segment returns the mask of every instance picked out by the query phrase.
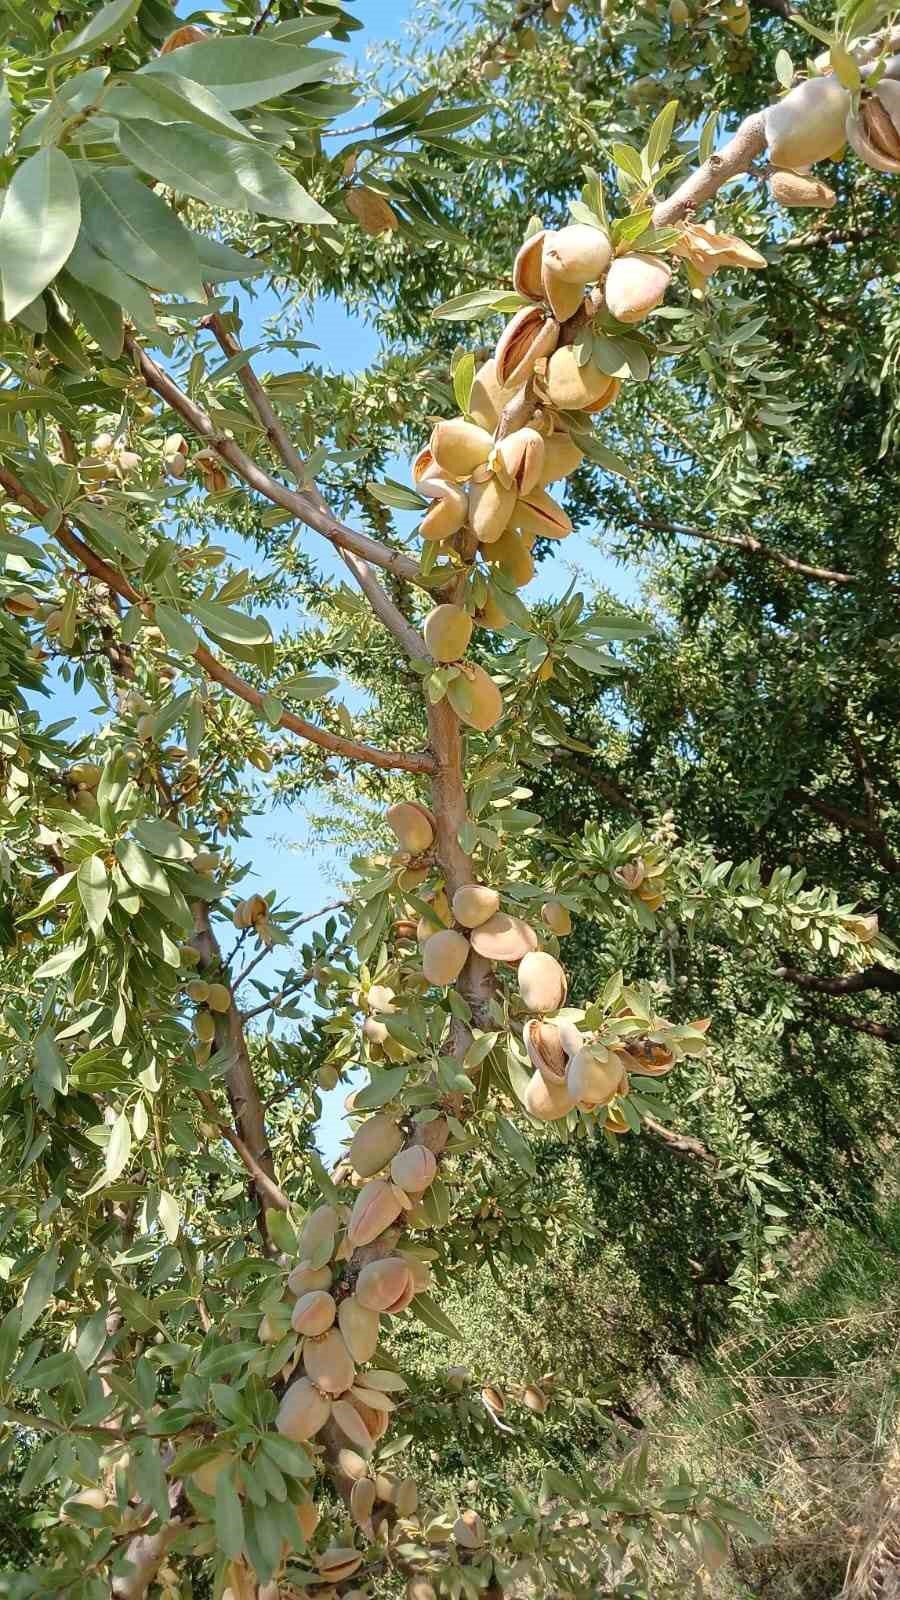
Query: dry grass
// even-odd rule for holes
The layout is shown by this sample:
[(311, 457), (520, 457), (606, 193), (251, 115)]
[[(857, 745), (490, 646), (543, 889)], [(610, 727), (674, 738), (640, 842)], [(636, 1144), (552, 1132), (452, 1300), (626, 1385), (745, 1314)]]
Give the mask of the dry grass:
[(880, 1240), (836, 1229), (810, 1250), (765, 1330), (724, 1340), (704, 1367), (678, 1368), (653, 1420), (659, 1458), (703, 1477), (715, 1491), (746, 1505), (771, 1531), (771, 1543), (757, 1551), (737, 1550), (735, 1564), (718, 1578), (715, 1593), (725, 1600), (835, 1600), (844, 1592), (849, 1600), (900, 1600), (900, 1568), (896, 1590), (869, 1586), (843, 1590), (849, 1564), (876, 1544), (889, 1525), (900, 1533), (900, 1450), (896, 1431), (900, 1413), (900, 1211), (887, 1217)]

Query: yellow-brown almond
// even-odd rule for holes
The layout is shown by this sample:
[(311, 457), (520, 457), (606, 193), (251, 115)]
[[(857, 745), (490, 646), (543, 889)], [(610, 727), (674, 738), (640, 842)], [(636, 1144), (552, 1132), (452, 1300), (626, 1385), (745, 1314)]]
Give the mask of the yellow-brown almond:
[(613, 256), (612, 246), (607, 234), (602, 230), (586, 224), (575, 223), (562, 228), (548, 238), (542, 252), (543, 265), (558, 278), (569, 283), (581, 285), (602, 279), (609, 267)]
[(332, 1244), (338, 1227), (338, 1217), (334, 1207), (327, 1205), (323, 1205), (314, 1209), (306, 1219), (301, 1230), (298, 1251), (301, 1261), (307, 1260), (313, 1256), (328, 1243)]
[(363, 1477), (355, 1481), (351, 1490), (349, 1505), (352, 1518), (359, 1528), (365, 1529), (369, 1524), (376, 1500), (376, 1489), (374, 1480), (369, 1477)]
[(422, 946), (422, 970), (429, 984), (443, 987), (453, 983), (459, 976), (469, 955), (469, 944), (465, 936), (455, 930), (446, 929), (431, 934)]
[(340, 1448), (337, 1454), (337, 1464), (339, 1471), (351, 1480), (355, 1482), (368, 1476), (369, 1468), (365, 1459), (356, 1452), (348, 1448)]
[(460, 660), (468, 647), (473, 629), (473, 621), (468, 612), (461, 606), (449, 603), (436, 605), (425, 620), (423, 631), (426, 645), (433, 659), (443, 664)]
[(436, 1591), (428, 1579), (421, 1575), (415, 1575), (408, 1580), (406, 1591), (406, 1600), (437, 1600)]
[(546, 1076), (540, 1071), (535, 1071), (526, 1088), (524, 1098), (525, 1106), (531, 1116), (540, 1121), (547, 1122), (558, 1120), (568, 1115), (576, 1103), (566, 1086), (564, 1081), (555, 1085), (549, 1082)]
[(490, 462), (499, 478), (513, 488), (519, 496), (526, 496), (539, 487), (544, 462), (545, 442), (543, 436), (533, 427), (527, 426), (518, 429), (508, 435), (496, 445)]
[(453, 916), (460, 925), (468, 929), (473, 929), (482, 925), (499, 910), (500, 896), (498, 891), (488, 886), (473, 883), (463, 885), (454, 893), (452, 904)]
[(517, 531), (543, 538), (562, 539), (571, 534), (573, 525), (569, 516), (543, 488), (536, 488), (518, 499), (513, 515), (512, 522)]
[(629, 1041), (624, 1047), (625, 1053), (634, 1064), (632, 1070), (646, 1076), (665, 1076), (673, 1067), (676, 1061), (673, 1052), (665, 1046), (655, 1041), (645, 1039)]
[(534, 372), (537, 362), (550, 356), (557, 346), (559, 335), (558, 321), (553, 317), (547, 317), (542, 306), (523, 307), (510, 321), (499, 338), (494, 357), (497, 380), (504, 387), (513, 391), (520, 389)]
[(531, 1018), (525, 1024), (523, 1031), (523, 1041), (532, 1064), (552, 1087), (557, 1087), (565, 1077), (568, 1059), (558, 1027), (539, 1018)]
[(572, 475), (584, 459), (584, 454), (565, 430), (557, 430), (544, 437), (544, 457), (540, 480), (540, 485), (545, 486)]
[(366, 1183), (360, 1191), (352, 1211), (347, 1233), (349, 1243), (354, 1248), (370, 1243), (388, 1228), (396, 1219), (402, 1208), (389, 1182), (376, 1178)]
[(433, 843), (435, 834), (435, 819), (430, 810), (417, 802), (408, 801), (391, 805), (385, 815), (385, 820), (398, 839), (403, 849), (414, 856), (428, 850)]
[(584, 298), (584, 285), (568, 282), (551, 269), (547, 264), (546, 253), (542, 269), (542, 286), (544, 298), (548, 303), (557, 322), (565, 322), (575, 314), (582, 305)]
[[(517, 590), (525, 587), (534, 579), (535, 567), (527, 534), (507, 530), (511, 536), (511, 541), (497, 563), (501, 570), (510, 580)], [(518, 507), (523, 502), (517, 502)]]
[(168, 35), (159, 48), (160, 56), (164, 55), (191, 44), (206, 42), (216, 36), (193, 25), (188, 24), (178, 28)]
[(462, 529), (466, 522), (469, 510), (468, 496), (457, 485), (446, 485), (447, 492), (432, 497), (433, 503), (423, 517), (418, 529), (420, 536), (428, 541), (439, 542), (452, 537)]
[(603, 1125), (604, 1131), (619, 1136), (627, 1134), (630, 1130), (628, 1122), (620, 1109), (611, 1107), (607, 1110)]
[(386, 1311), (404, 1295), (411, 1278), (409, 1267), (406, 1261), (398, 1256), (389, 1256), (363, 1265), (356, 1283), (355, 1295), (361, 1306), (375, 1312)]
[(84, 1506), (99, 1511), (103, 1510), (109, 1502), (106, 1492), (101, 1487), (89, 1487), (67, 1498), (63, 1503), (61, 1510), (61, 1516), (63, 1520), (68, 1521), (74, 1520), (69, 1513), (69, 1508), (76, 1506)]
[(885, 77), (876, 86), (873, 92), (862, 93), (857, 113), (848, 117), (847, 128), (848, 140), (855, 153), (873, 169), (893, 173), (900, 171), (900, 84)]
[(387, 985), (377, 983), (369, 985), (363, 996), (363, 1003), (370, 1012), (378, 1014), (391, 1014), (396, 1012), (397, 1008), (394, 1004), (396, 993), (394, 989)]
[(544, 229), (536, 232), (526, 239), (517, 253), (513, 267), (513, 282), (515, 291), (537, 301), (543, 298), (542, 274), (542, 260), (544, 241), (553, 236)]
[(537, 935), (523, 920), (503, 912), (497, 912), (486, 922), (471, 932), (470, 943), (477, 953), (489, 960), (515, 964), (531, 951), (537, 948)]
[(469, 493), (469, 524), (481, 544), (495, 544), (507, 529), (516, 506), (517, 492), (513, 486), (506, 486), (492, 474), (482, 481), (472, 481)]
[(663, 301), (672, 275), (671, 268), (660, 257), (639, 252), (632, 252), (616, 258), (609, 270), (604, 285), (604, 293), (608, 312), (619, 321), (630, 325), (640, 322)]
[(294, 1506), (297, 1524), (304, 1542), (308, 1542), (314, 1535), (320, 1519), (318, 1511), (313, 1499), (305, 1499)]
[(787, 208), (808, 208), (831, 209), (836, 203), (836, 193), (828, 185), (812, 177), (782, 170), (777, 170), (771, 173), (768, 181), (771, 194), (778, 203)]
[(523, 1402), (528, 1409), (534, 1413), (539, 1415), (546, 1412), (548, 1405), (547, 1397), (537, 1385), (528, 1385), (523, 1392)]
[(206, 1003), (213, 1012), (223, 1014), (229, 1011), (232, 999), (230, 990), (226, 985), (219, 983), (210, 984)]
[(502, 386), (497, 376), (495, 360), (491, 356), (476, 372), (469, 397), (468, 410), (471, 420), (489, 432), (493, 433), (503, 409), (513, 397), (514, 392)]
[(503, 715), (503, 702), (501, 693), (495, 682), (480, 665), (472, 663), (462, 668), (469, 692), (465, 704), (454, 702), (454, 707), (460, 720), (479, 731), (487, 732)]
[(230, 1468), (233, 1458), (229, 1452), (221, 1452), (210, 1459), (200, 1464), (190, 1475), (192, 1481), (201, 1492), (211, 1498), (215, 1496), (217, 1482), (222, 1473)]
[(265, 1313), (259, 1322), (257, 1330), (257, 1340), (263, 1344), (274, 1344), (279, 1342), (286, 1332), (273, 1318), (270, 1314)]
[(419, 1194), (428, 1188), (435, 1178), (437, 1169), (436, 1158), (432, 1152), (423, 1146), (412, 1145), (396, 1154), (391, 1163), (391, 1177), (393, 1182), (407, 1194)]
[(397, 1123), (385, 1113), (379, 1112), (367, 1118), (355, 1132), (348, 1151), (348, 1158), (355, 1172), (362, 1178), (371, 1178), (388, 1166), (393, 1157), (403, 1146), (404, 1136)]
[(448, 1142), (449, 1136), (449, 1128), (446, 1117), (439, 1115), (432, 1115), (427, 1122), (416, 1117), (413, 1132), (413, 1142), (423, 1145), (436, 1154), (441, 1154)]
[(568, 1090), (578, 1104), (590, 1109), (607, 1104), (619, 1091), (624, 1073), (621, 1057), (601, 1046), (586, 1046), (571, 1057), (568, 1065), (566, 1079)]
[(544, 902), (541, 908), (541, 917), (546, 926), (558, 937), (564, 937), (571, 933), (572, 925), (571, 915), (567, 907), (559, 900), (554, 898)]
[(781, 100), (765, 108), (764, 123), (770, 161), (774, 166), (792, 169), (807, 167), (834, 154), (845, 142), (845, 126), (851, 106), (851, 95), (834, 76), (822, 76), (809, 79), (795, 87)]
[(353, 1295), (342, 1301), (338, 1310), (338, 1322), (341, 1333), (354, 1360), (360, 1364), (370, 1361), (374, 1355), (379, 1340), (380, 1320), (378, 1311), (362, 1305), (357, 1296)]
[(301, 1378), (292, 1384), (282, 1398), (275, 1420), (276, 1429), (286, 1437), (301, 1442), (314, 1437), (326, 1423), (331, 1413), (331, 1403), (308, 1378)]
[(336, 1313), (336, 1303), (331, 1294), (324, 1290), (312, 1290), (299, 1297), (294, 1306), (291, 1316), (291, 1324), (295, 1332), (308, 1336), (317, 1336), (326, 1333), (334, 1324)]
[(328, 1548), (318, 1556), (316, 1562), (318, 1569), (327, 1580), (333, 1583), (338, 1583), (350, 1577), (362, 1564), (362, 1555), (351, 1547), (335, 1547)]
[(566, 345), (558, 348), (549, 360), (543, 386), (550, 403), (562, 410), (582, 410), (604, 398), (616, 381), (590, 363), (580, 364), (574, 346)]
[(365, 185), (352, 187), (345, 195), (345, 202), (349, 211), (366, 233), (375, 236), (394, 230), (399, 226), (398, 217), (386, 199)]
[(394, 1494), (394, 1507), (401, 1518), (413, 1517), (417, 1509), (419, 1496), (417, 1485), (414, 1479), (407, 1477), (398, 1484)]
[(376, 1438), (367, 1427), (358, 1409), (347, 1399), (337, 1399), (331, 1407), (331, 1415), (343, 1434), (358, 1451), (366, 1456), (370, 1455)]
[(458, 1545), (465, 1549), (477, 1549), (484, 1545), (485, 1539), (484, 1525), (479, 1515), (475, 1511), (467, 1510), (455, 1521), (453, 1528), (453, 1538)]
[(493, 437), (488, 431), (462, 417), (439, 421), (434, 427), (430, 442), (431, 453), (438, 468), (458, 480), (468, 479), (477, 468), (486, 462), (493, 446)]
[(389, 1424), (389, 1415), (385, 1412), (375, 1410), (367, 1406), (354, 1396), (346, 1402), (356, 1409), (370, 1438), (376, 1443), (385, 1433)]
[(209, 1043), (215, 1039), (215, 1021), (212, 1015), (206, 1011), (201, 1011), (194, 1018), (194, 1029), (198, 1039), (202, 1042)]
[(508, 623), (508, 619), (505, 613), (496, 600), (493, 593), (489, 592), (483, 604), (476, 614), (476, 621), (478, 626), (486, 630), (495, 631), (504, 629)]
[(341, 1395), (352, 1386), (355, 1376), (355, 1364), (338, 1329), (333, 1328), (318, 1338), (306, 1337), (303, 1346), (303, 1363), (307, 1376), (321, 1393), (331, 1396)]
[(494, 1412), (500, 1414), (505, 1411), (505, 1400), (502, 1392), (493, 1385), (485, 1384), (481, 1390), (481, 1397), (485, 1404)]

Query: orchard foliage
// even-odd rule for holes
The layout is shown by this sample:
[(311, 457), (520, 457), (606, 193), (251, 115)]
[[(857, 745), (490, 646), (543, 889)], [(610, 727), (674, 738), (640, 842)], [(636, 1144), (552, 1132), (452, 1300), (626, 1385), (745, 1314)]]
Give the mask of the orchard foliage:
[[(471, 30), (362, 126), (341, 130), (357, 99), (339, 49), (359, 25), (351, 11), (310, 0), (176, 18), (163, 0), (30, 9), (15, 1), (3, 13), (0, 462), (0, 870), (3, 882), (3, 1318), (0, 1324), (0, 1450), (28, 1513), (28, 1554), (4, 1579), (12, 1597), (285, 1593), (499, 1596), (519, 1585), (575, 1596), (697, 1591), (756, 1523), (711, 1484), (660, 1480), (643, 1452), (603, 1481), (579, 1452), (478, 1509), (402, 1466), (454, 1448), (454, 1414), (416, 1374), (415, 1323), (452, 1342), (444, 1290), (473, 1276), (473, 1239), (498, 1277), (586, 1231), (581, 1207), (544, 1180), (567, 1142), (598, 1193), (649, 1147), (655, 1175), (680, 1155), (716, 1168), (718, 1195), (691, 1223), (732, 1248), (724, 1278), (746, 1310), (768, 1291), (785, 1231), (784, 1182), (721, 1064), (779, 1033), (773, 988), (854, 996), (900, 988), (894, 949), (867, 883), (855, 890), (822, 842), (812, 880), (793, 850), (735, 849), (788, 798), (868, 843), (887, 874), (897, 873), (869, 743), (887, 742), (891, 640), (855, 684), (847, 751), (864, 790), (863, 815), (820, 795), (820, 749), (835, 721), (836, 645), (880, 628), (883, 545), (849, 529), (859, 507), (877, 522), (890, 486), (872, 459), (864, 390), (891, 394), (896, 328), (878, 315), (879, 220), (900, 162), (900, 56), (875, 4), (807, 24), (824, 53), (796, 66), (763, 16), (751, 111), (722, 143), (714, 105), (758, 23), (741, 2), (698, 10), (488, 4)], [(313, 913), (248, 880), (245, 822), (259, 803), (254, 770), (285, 798), (338, 775), (379, 832), (338, 911), (307, 939)], [(527, 586), (598, 499), (611, 525), (669, 550), (658, 579), (664, 609), (704, 621), (692, 634), (575, 590), (529, 605)], [(828, 245), (834, 190), (809, 167), (841, 158), (846, 137), (854, 153), (834, 179), (851, 210), (841, 267), (867, 287), (849, 320), (867, 325), (841, 368), (810, 319), (775, 327), (791, 264)], [(354, 394), (311, 363), (296, 311), (316, 287), (374, 306), (396, 347)], [(598, 1372), (528, 1374), (513, 1398), (536, 1420), (597, 1407)], [(346, 1157), (329, 1173), (309, 1143), (319, 1093), (358, 1072)], [(778, 623), (760, 649), (761, 703), (715, 683), (717, 669), (746, 664), (747, 611)], [(706, 600), (686, 540), (707, 539), (749, 560)], [(99, 704), (96, 730), (82, 737), (51, 713), (56, 680)], [(836, 387), (846, 396), (841, 468), (819, 466), (821, 420)], [(253, 285), (270, 288), (280, 310), (254, 346), (241, 337)], [(798, 585), (820, 597), (823, 622), (786, 632)], [(890, 1023), (849, 1013), (843, 1025), (889, 1043)], [(479, 1400), (502, 1432), (507, 1397), (488, 1381)], [(406, 482), (384, 470), (399, 434), (412, 457)], [(334, 697), (348, 679), (371, 692), (361, 713)], [(779, 205), (823, 210), (798, 237)], [(509, 115), (504, 92), (534, 107), (530, 125)], [(758, 985), (749, 1024), (740, 960)], [(338, 562), (341, 581), (315, 567), (316, 547)], [(701, 1102), (709, 1145), (686, 1127)], [(269, 351), (298, 365), (267, 375)], [(894, 448), (886, 416), (877, 461)]]

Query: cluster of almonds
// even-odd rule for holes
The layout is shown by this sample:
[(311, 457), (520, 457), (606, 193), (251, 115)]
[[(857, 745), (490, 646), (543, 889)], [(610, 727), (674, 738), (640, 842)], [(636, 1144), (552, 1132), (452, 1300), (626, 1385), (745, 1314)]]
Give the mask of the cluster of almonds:
[(587, 1039), (572, 1021), (562, 1018), (553, 1023), (534, 1017), (524, 1024), (523, 1040), (534, 1071), (525, 1094), (525, 1105), (534, 1118), (547, 1122), (563, 1119), (576, 1108), (589, 1114), (606, 1108), (605, 1130), (621, 1135), (629, 1131), (629, 1124), (612, 1102), (628, 1093), (630, 1071), (653, 1077), (666, 1075), (676, 1062), (674, 1052), (663, 1044), (642, 1036), (605, 1042), (596, 1034)]
[(86, 481), (99, 483), (114, 479), (125, 480), (140, 471), (141, 457), (109, 432), (102, 432), (95, 437), (92, 455), (83, 458), (79, 464), (79, 473)]
[[(735, 37), (743, 37), (749, 29), (751, 19), (750, 8), (746, 0), (733, 0), (715, 13), (714, 20), (720, 21), (725, 30)], [(668, 14), (673, 27), (685, 27), (692, 21), (692, 14), (686, 0), (670, 0)]]
[[(854, 110), (854, 96), (833, 73), (828, 52), (814, 63), (823, 76), (812, 77), (792, 89), (782, 100), (766, 108), (765, 129), (771, 163), (791, 177), (804, 176), (817, 161), (840, 158), (847, 142), (857, 155), (874, 170), (900, 173), (900, 54), (891, 56), (881, 63), (882, 73), (874, 88), (861, 90)], [(831, 199), (801, 202), (786, 200), (782, 203), (834, 204), (834, 195), (823, 185), (818, 185)], [(863, 77), (873, 69), (862, 68)], [(779, 196), (773, 179), (773, 192)]]
[[(500, 892), (491, 886), (475, 883), (460, 885), (449, 902), (443, 889), (430, 896), (431, 919), (421, 918), (415, 929), (421, 948), (423, 974), (428, 984), (444, 988), (458, 979), (472, 951), (488, 961), (515, 966), (520, 997), (528, 1011), (555, 1012), (566, 1002), (567, 982), (563, 969), (553, 955), (538, 949), (538, 938), (533, 928), (523, 920), (500, 909)], [(428, 869), (417, 867), (417, 859), (432, 849), (437, 823), (429, 809), (417, 801), (405, 801), (391, 807), (385, 817), (400, 843), (407, 866), (405, 875)], [(571, 932), (571, 919), (566, 906), (553, 898), (544, 903), (541, 914), (545, 925), (559, 937)], [(380, 1037), (364, 1023), (364, 1031), (370, 1039)], [(387, 991), (387, 1009), (392, 1009), (392, 995)], [(370, 989), (367, 1004), (374, 1006)]]
[(268, 919), (269, 908), (268, 903), (262, 895), (256, 893), (238, 902), (233, 913), (234, 926), (241, 931), (252, 929), (264, 944), (271, 944), (271, 926)]

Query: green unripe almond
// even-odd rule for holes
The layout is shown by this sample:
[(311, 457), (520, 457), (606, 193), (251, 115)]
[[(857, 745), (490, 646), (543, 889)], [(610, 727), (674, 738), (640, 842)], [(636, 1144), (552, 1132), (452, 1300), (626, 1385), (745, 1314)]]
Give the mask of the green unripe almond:
[(213, 1012), (225, 1013), (229, 1010), (231, 1003), (231, 993), (225, 984), (217, 983), (210, 984), (206, 1003)]
[(457, 661), (464, 655), (470, 641), (473, 629), (472, 617), (460, 606), (448, 603), (439, 605), (431, 611), (424, 624), (424, 638), (430, 654), (436, 662), (446, 663)]
[(210, 987), (203, 979), (195, 979), (190, 982), (187, 987), (187, 994), (190, 1000), (196, 1004), (201, 1005), (206, 1004), (210, 991)]
[(196, 1036), (203, 1043), (211, 1043), (215, 1037), (215, 1019), (209, 1011), (200, 1011), (195, 1018), (194, 1025)]

